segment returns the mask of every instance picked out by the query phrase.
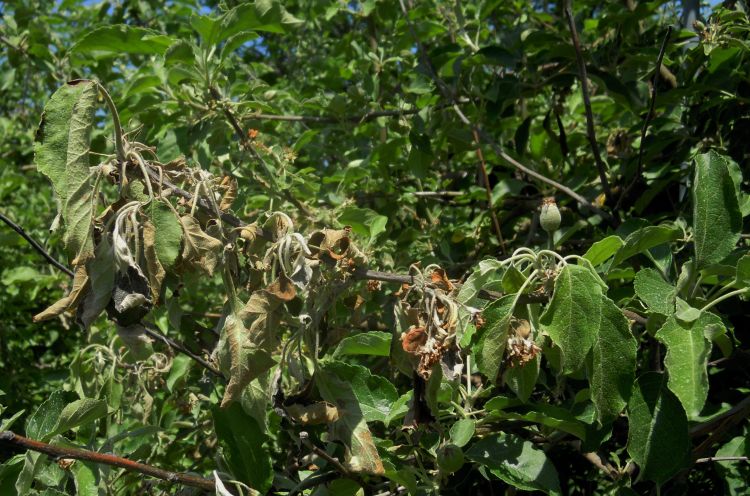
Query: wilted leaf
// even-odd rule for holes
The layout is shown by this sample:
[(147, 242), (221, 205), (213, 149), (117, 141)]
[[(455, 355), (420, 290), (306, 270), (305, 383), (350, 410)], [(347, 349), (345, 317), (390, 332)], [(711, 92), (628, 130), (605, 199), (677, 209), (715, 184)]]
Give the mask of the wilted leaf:
[(171, 270), (179, 256), (183, 233), (179, 222), (173, 211), (161, 201), (152, 201), (149, 206), (148, 213), (149, 217), (154, 229), (154, 250), (159, 262), (166, 271)]
[(143, 226), (143, 250), (146, 263), (147, 275), (151, 293), (151, 298), (154, 303), (158, 303), (159, 298), (161, 291), (161, 287), (166, 273), (158, 257), (156, 252), (157, 234), (156, 229), (150, 221), (146, 221)]
[(72, 284), (72, 288), (68, 294), (43, 311), (33, 317), (33, 322), (38, 322), (50, 319), (60, 315), (65, 312), (76, 308), (83, 299), (89, 289), (90, 281), (85, 266), (77, 266)]
[(199, 269), (203, 271), (209, 275), (213, 274), (222, 256), (223, 245), (221, 241), (207, 234), (202, 230), (198, 221), (191, 216), (185, 215), (181, 219), (184, 230), (184, 241), (182, 255), (183, 262), (192, 268)]
[(49, 178), (57, 195), (59, 212), (64, 230), (63, 240), (69, 260), (82, 264), (93, 254), (93, 244), (91, 240), (91, 223), (95, 203), (94, 178), (99, 170), (90, 168), (89, 157), (90, 137), (94, 119), (98, 89), (94, 82), (85, 80), (70, 81), (57, 90), (47, 103), (37, 134), (38, 142), (35, 147), (35, 162), (39, 171)]
[(91, 282), (91, 289), (86, 296), (81, 305), (80, 320), (84, 328), (88, 329), (91, 323), (104, 311), (111, 300), (115, 282), (115, 270), (114, 251), (108, 235), (104, 235), (96, 247), (94, 258), (88, 262), (87, 268)]
[(493, 383), (498, 375), (502, 363), (507, 342), (508, 329), (512, 315), (512, 306), (515, 295), (507, 295), (487, 305), (482, 314), (485, 323), (477, 331), (479, 337), (477, 343), (472, 346), (472, 354), (475, 358), (477, 369)]
[(339, 410), (333, 405), (326, 402), (317, 402), (309, 405), (301, 405), (297, 404), (286, 406), (285, 409), (289, 416), (302, 425), (315, 425), (331, 423), (339, 420)]
[(334, 439), (341, 441), (346, 446), (346, 464), (351, 471), (382, 475), (385, 470), (365, 419), (358, 399), (348, 381), (339, 377), (334, 371), (328, 371), (324, 366), (321, 371), (316, 374), (316, 384), (323, 398), (337, 407), (340, 415), (339, 419), (331, 425), (331, 433)]

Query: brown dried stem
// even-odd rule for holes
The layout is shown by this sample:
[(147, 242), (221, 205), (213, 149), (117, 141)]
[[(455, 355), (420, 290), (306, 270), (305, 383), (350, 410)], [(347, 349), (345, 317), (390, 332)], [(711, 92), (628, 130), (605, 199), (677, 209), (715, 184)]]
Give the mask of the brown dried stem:
[(21, 436), (10, 431), (0, 432), (0, 441), (28, 450), (36, 451), (60, 459), (75, 459), (122, 468), (126, 470), (136, 472), (173, 483), (177, 483), (210, 491), (215, 490), (215, 481), (186, 473), (174, 472), (113, 455), (100, 453), (82, 449), (56, 446)]

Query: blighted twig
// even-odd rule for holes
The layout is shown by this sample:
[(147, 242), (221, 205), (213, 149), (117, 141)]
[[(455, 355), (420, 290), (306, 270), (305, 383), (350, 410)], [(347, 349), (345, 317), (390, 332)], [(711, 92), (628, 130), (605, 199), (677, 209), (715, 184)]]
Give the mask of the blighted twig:
[(25, 232), (26, 231), (3, 214), (0, 212), (0, 219), (15, 231), (23, 238), (39, 253), (52, 265), (69, 276), (69, 277), (73, 277), (74, 273), (68, 268), (53, 257), (35, 240)]
[(145, 333), (153, 338), (161, 341), (171, 348), (186, 355), (198, 363), (210, 372), (216, 376), (225, 379), (225, 377), (220, 370), (215, 367), (198, 355), (192, 352), (182, 344), (157, 331), (144, 325)]
[(140, 473), (172, 483), (176, 483), (199, 488), (209, 491), (213, 491), (215, 487), (215, 481), (186, 473), (174, 472), (113, 455), (76, 448), (71, 448), (52, 445), (22, 436), (9, 431), (0, 432), (0, 441), (8, 443), (25, 449), (39, 452), (60, 459), (75, 459), (122, 468), (126, 470)]
[(587, 73), (579, 38), (571, 9), (571, 0), (565, 0), (564, 10), (568, 23), (576, 56), (581, 84), (581, 88), (586, 117), (587, 131), (587, 135), (594, 157), (602, 187), (607, 199), (612, 200), (612, 195), (606, 173), (606, 167), (602, 159), (594, 128), (594, 120), (589, 93)]

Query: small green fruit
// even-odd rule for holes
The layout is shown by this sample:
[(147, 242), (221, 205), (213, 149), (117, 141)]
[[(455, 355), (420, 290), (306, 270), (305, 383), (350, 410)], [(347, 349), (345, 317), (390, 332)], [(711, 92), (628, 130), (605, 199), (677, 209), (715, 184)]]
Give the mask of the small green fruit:
[(553, 197), (548, 197), (543, 200), (540, 215), (540, 222), (543, 229), (550, 234), (554, 232), (559, 228), (561, 221), (561, 215), (559, 210)]
[(460, 447), (453, 444), (447, 444), (437, 449), (437, 462), (441, 471), (447, 473), (453, 473), (459, 470), (464, 465), (464, 455)]

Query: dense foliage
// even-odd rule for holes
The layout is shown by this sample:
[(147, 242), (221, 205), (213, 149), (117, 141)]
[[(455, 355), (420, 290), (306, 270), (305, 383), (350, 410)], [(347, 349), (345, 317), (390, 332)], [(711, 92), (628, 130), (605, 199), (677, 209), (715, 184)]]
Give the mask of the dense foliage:
[[(750, 154), (750, 28), (746, 1), (727, 1), (703, 11), (703, 20), (681, 27), (681, 5), (671, 1), (573, 2), (520, 1), (436, 2), (393, 1), (111, 2), (29, 0), (2, 3), (0, 71), (0, 213), (46, 247), (38, 251), (5, 224), (0, 230), (0, 428), (62, 449), (81, 448), (198, 476), (221, 494), (493, 494), (538, 491), (549, 494), (746, 494), (750, 450), (747, 297), (750, 292), (748, 161)], [(4, 431), (0, 445), (0, 494), (200, 494), (206, 489), (141, 475), (132, 469), (19, 449), (19, 436)], [(41, 257), (46, 248), (65, 271)]]

